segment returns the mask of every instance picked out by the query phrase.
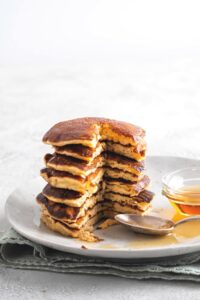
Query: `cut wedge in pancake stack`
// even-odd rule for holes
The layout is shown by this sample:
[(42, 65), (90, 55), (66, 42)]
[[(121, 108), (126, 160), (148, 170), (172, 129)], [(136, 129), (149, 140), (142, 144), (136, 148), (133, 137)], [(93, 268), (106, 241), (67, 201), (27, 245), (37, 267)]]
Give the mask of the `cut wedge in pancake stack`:
[(143, 214), (150, 208), (153, 197), (153, 193), (148, 190), (148, 186), (150, 182), (148, 176), (144, 174), (144, 161), (146, 152), (145, 133), (143, 129), (128, 123), (100, 118), (81, 118), (59, 123), (54, 126), (47, 132), (43, 138), (44, 142), (53, 146), (54, 150), (54, 154), (46, 154), (44, 158), (45, 166), (41, 171), (41, 175), (47, 183), (43, 190), (37, 197), (37, 202), (40, 204), (42, 212), (40, 217), (47, 227), (64, 235), (73, 237), (90, 242), (94, 242), (100, 240), (93, 233), (96, 226), (100, 221), (111, 219), (118, 213), (130, 213)]

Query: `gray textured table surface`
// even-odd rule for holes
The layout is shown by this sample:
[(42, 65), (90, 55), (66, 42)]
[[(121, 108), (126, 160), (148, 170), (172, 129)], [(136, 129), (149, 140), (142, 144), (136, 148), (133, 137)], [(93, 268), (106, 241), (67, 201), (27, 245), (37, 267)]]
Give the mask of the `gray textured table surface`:
[[(200, 60), (178, 60), (155, 65), (152, 70), (152, 64), (121, 66), (108, 66), (104, 68), (100, 66), (81, 66), (49, 68), (11, 68), (5, 67), (0, 69), (0, 136), (1, 140), (0, 163), (0, 192), (1, 196), (0, 207), (0, 231), (5, 230), (7, 226), (3, 210), (5, 201), (10, 192), (25, 180), (37, 177), (42, 163), (42, 157), (48, 148), (41, 143), (41, 136), (54, 122), (79, 116), (102, 116), (124, 120), (140, 125), (147, 129), (147, 136), (149, 148), (149, 154), (166, 155), (175, 155), (200, 158), (200, 145), (199, 141), (200, 123)], [(198, 284), (178, 282), (150, 281), (135, 281), (109, 277), (53, 274), (43, 272), (0, 269), (0, 299), (62, 299), (67, 296), (71, 299), (142, 299), (182, 299), (199, 299), (200, 295)]]

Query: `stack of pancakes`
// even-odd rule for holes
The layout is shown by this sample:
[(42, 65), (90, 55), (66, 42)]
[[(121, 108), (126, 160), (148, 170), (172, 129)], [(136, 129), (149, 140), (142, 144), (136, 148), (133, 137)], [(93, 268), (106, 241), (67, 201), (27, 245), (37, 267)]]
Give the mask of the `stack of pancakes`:
[(45, 135), (43, 139), (44, 142), (53, 146), (55, 151), (53, 154), (46, 154), (44, 158), (46, 167), (41, 170), (41, 176), (46, 180), (47, 184), (43, 190), (37, 197), (37, 201), (41, 206), (42, 210), (41, 219), (49, 228), (62, 234), (88, 241), (96, 241), (99, 239), (93, 235), (92, 232), (99, 221), (112, 218), (119, 213), (130, 213), (143, 214), (150, 206), (151, 201), (153, 197), (153, 193), (147, 190), (150, 180), (143, 172), (146, 147), (144, 139), (145, 134), (144, 130), (131, 124), (102, 118), (81, 118), (59, 123), (52, 127)]

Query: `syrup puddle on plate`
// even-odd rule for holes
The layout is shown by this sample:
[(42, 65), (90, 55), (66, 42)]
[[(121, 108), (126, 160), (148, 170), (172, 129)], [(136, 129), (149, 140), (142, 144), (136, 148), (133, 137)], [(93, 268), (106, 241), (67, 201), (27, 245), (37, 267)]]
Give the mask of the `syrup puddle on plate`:
[(137, 234), (134, 241), (129, 242), (126, 246), (130, 248), (139, 249), (161, 247), (171, 246), (175, 244), (186, 242), (188, 242), (195, 239), (196, 238), (200, 237), (200, 220), (191, 220), (191, 221), (177, 225), (172, 233), (168, 235), (164, 236), (153, 236), (141, 234)]
[(138, 234), (136, 240), (132, 240), (134, 241), (128, 243), (126, 246), (130, 248), (140, 249), (141, 248), (150, 248), (167, 246), (171, 245), (176, 244), (178, 243), (177, 239), (172, 235), (164, 236), (164, 237), (159, 236), (155, 237), (149, 236), (145, 236), (141, 234)]
[(101, 245), (100, 248), (103, 249), (116, 249), (120, 248), (118, 247), (113, 244), (103, 244), (105, 245)]

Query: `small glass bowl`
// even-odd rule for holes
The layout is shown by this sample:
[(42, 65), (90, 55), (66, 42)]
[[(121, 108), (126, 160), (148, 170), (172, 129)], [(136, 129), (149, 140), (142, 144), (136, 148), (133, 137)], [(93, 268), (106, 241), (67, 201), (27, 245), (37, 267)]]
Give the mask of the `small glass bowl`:
[(170, 202), (180, 214), (188, 216), (193, 215), (200, 215), (200, 168), (184, 168), (172, 172), (167, 174), (163, 176), (162, 181), (163, 186), (162, 193), (167, 197)]

